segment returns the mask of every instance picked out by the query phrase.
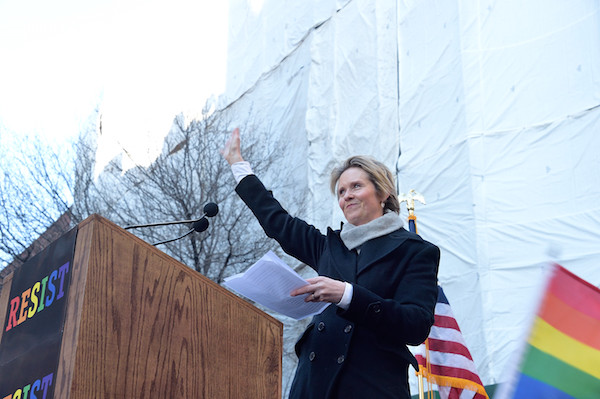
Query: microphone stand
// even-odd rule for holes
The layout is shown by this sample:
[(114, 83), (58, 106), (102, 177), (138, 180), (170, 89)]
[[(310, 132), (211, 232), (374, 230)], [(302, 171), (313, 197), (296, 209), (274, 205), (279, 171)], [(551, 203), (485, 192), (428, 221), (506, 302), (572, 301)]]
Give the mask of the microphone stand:
[(198, 232), (202, 232), (208, 229), (209, 225), (209, 220), (205, 217), (201, 217), (198, 221), (194, 222), (191, 229), (186, 233), (180, 236), (175, 238), (154, 243), (153, 246), (159, 245), (178, 240), (185, 237), (195, 231)]
[[(136, 228), (150, 227), (171, 225), (180, 224), (192, 223), (196, 224), (205, 217), (206, 213), (198, 219), (194, 220), (177, 221), (165, 222), (160, 222), (148, 224), (136, 225), (132, 225), (124, 227), (125, 230)], [(155, 246), (167, 243), (181, 239), (187, 236), (196, 230), (193, 226), (189, 231), (178, 237), (172, 239), (161, 241), (151, 244), (151, 245)]]
[(167, 243), (178, 240), (185, 237), (195, 231), (200, 232), (204, 231), (208, 228), (209, 224), (207, 217), (214, 217), (218, 212), (218, 206), (214, 203), (209, 203), (204, 206), (204, 213), (200, 218), (193, 220), (176, 221), (166, 222), (160, 222), (147, 224), (131, 225), (124, 227), (125, 230), (137, 228), (160, 226), (180, 224), (192, 224), (192, 228), (187, 233), (175, 238), (154, 243), (153, 246)]
[(179, 224), (193, 223), (197, 222), (205, 216), (207, 215), (205, 213), (203, 216), (197, 219), (193, 220), (176, 221), (164, 222), (160, 222), (148, 224), (135, 225), (131, 225), (123, 227), (126, 230), (136, 228), (152, 227), (157, 226), (161, 226)]
[(196, 230), (193, 228), (186, 233), (176, 238), (171, 239), (158, 242), (151, 244), (152, 246), (156, 246), (158, 245), (167, 243), (181, 239), (187, 236)]

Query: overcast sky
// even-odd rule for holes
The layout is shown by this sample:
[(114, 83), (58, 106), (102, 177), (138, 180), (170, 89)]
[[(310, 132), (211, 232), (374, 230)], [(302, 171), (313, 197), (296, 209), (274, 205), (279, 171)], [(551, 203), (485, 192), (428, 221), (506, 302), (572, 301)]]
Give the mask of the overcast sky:
[(124, 144), (166, 134), (174, 114), (201, 109), (208, 95), (221, 93), (224, 88), (224, 75), (227, 46), (227, 1), (172, 0), (58, 0), (50, 2), (41, 0), (0, 0), (0, 132), (7, 130), (19, 136), (36, 134), (61, 139), (75, 136), (97, 105), (103, 112), (103, 131), (111, 139)]

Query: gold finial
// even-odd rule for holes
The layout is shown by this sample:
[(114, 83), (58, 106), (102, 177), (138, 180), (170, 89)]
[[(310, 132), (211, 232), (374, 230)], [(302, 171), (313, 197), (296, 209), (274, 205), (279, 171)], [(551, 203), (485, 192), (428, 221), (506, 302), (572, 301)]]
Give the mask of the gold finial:
[(415, 208), (414, 203), (415, 199), (425, 205), (426, 203), (423, 195), (417, 192), (412, 188), (407, 194), (403, 194), (405, 193), (399, 195), (399, 203), (406, 202), (409, 216), (414, 216), (414, 210)]

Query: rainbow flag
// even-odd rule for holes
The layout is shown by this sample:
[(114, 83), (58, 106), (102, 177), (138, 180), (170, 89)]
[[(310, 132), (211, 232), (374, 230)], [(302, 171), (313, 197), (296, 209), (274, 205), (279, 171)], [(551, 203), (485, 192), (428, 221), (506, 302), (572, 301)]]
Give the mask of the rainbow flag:
[(600, 398), (600, 289), (581, 279), (559, 265), (555, 265), (539, 309), (535, 318), (518, 373), (511, 398), (543, 399)]

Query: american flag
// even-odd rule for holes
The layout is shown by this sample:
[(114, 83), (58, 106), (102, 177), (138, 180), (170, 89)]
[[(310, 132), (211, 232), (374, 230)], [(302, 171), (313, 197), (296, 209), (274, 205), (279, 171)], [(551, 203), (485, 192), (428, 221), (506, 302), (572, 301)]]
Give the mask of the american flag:
[(470, 353), (463, 338), (459, 327), (454, 317), (450, 306), (442, 288), (438, 285), (438, 297), (435, 309), (435, 321), (427, 340), (417, 348), (415, 356), (419, 364), (418, 374), (422, 375), (431, 384), (437, 384), (441, 399), (480, 399), (489, 398), (479, 377)]

